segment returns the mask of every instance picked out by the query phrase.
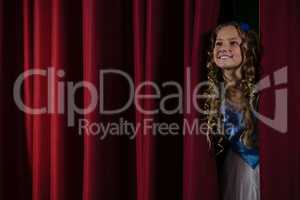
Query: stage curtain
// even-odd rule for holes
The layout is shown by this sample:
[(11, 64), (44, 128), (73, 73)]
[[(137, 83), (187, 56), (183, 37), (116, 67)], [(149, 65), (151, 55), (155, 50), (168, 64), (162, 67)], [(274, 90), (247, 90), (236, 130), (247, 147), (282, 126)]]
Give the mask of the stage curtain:
[[(191, 97), (197, 86), (201, 81), (205, 81), (205, 73), (209, 35), (210, 31), (216, 26), (219, 12), (219, 1), (200, 1), (186, 0), (184, 7), (184, 44), (185, 90), (185, 108), (184, 121), (191, 127), (195, 124), (195, 120), (202, 119), (200, 114), (193, 105), (193, 100)], [(219, 191), (217, 179), (217, 169), (213, 149), (209, 149), (206, 136), (197, 128), (189, 131), (186, 129), (183, 130), (184, 136), (183, 183), (183, 200), (197, 200), (201, 199), (206, 200), (215, 200), (219, 198)]]
[[(299, 78), (299, 63), (298, 59), (299, 55), (300, 13), (299, 14), (300, 5), (299, 1), (295, 0), (286, 1), (282, 0), (273, 1), (267, 0), (260, 0), (260, 26), (261, 38), (263, 50), (261, 68), (262, 75), (261, 79), (270, 77), (270, 85), (261, 91), (261, 96), (259, 109), (261, 113), (269, 118), (275, 119), (281, 116), (280, 120), (275, 123), (281, 124), (284, 129), (284, 122), (287, 121), (287, 129), (283, 133), (268, 126), (261, 122), (259, 127), (260, 139), (261, 167), (261, 191), (262, 199), (284, 199), (295, 200), (300, 198), (299, 188), (300, 188), (300, 159), (299, 143), (300, 139), (299, 130), (299, 106), (298, 108), (299, 94), (298, 84)], [(276, 99), (287, 94), (287, 101), (278, 101), (276, 104)], [(275, 113), (275, 109), (280, 107), (284, 108), (279, 113)], [(284, 111), (285, 107), (287, 108), (287, 117)]]
[[(218, 9), (218, 1), (190, 0), (180, 1), (164, 0), (26, 0), (0, 0), (0, 6), (0, 92), (1, 96), (0, 153), (1, 199), (65, 200), (70, 199), (96, 200), (135, 199), (139, 200), (180, 199), (190, 200), (195, 199), (217, 199), (216, 175), (214, 161), (207, 148), (205, 135), (183, 136), (182, 131), (177, 135), (152, 135), (153, 129), (140, 129), (132, 140), (127, 136), (110, 135), (101, 140), (102, 133), (96, 134), (91, 130), (80, 131), (79, 119), (89, 123), (106, 123), (119, 122), (120, 118), (136, 124), (142, 123), (147, 119), (157, 122), (177, 123), (182, 125), (185, 117), (190, 121), (198, 117), (194, 109), (188, 114), (184, 112), (171, 114), (158, 113), (154, 114), (143, 114), (132, 104), (122, 113), (109, 115), (98, 112), (101, 104), (107, 109), (120, 108), (128, 99), (129, 86), (125, 78), (114, 74), (107, 74), (104, 79), (99, 78), (100, 70), (121, 70), (131, 78), (135, 87), (145, 81), (152, 81), (160, 86), (166, 81), (177, 81), (182, 88), (190, 82), (193, 87), (203, 74), (200, 69), (205, 68), (203, 55), (204, 45), (203, 38), (216, 24)], [(13, 93), (15, 82), (20, 75), (30, 70), (40, 73), (26, 78), (22, 86), (22, 99), (28, 107), (46, 109), (47, 113), (34, 115), (22, 112), (14, 102)], [(93, 111), (77, 114), (67, 112), (73, 103), (79, 108), (90, 107), (92, 99), (90, 89), (76, 84), (82, 81), (93, 84), (97, 90), (97, 104)], [(143, 109), (158, 108), (160, 103), (158, 99), (137, 100)], [(162, 96), (177, 92), (166, 87), (161, 89)], [(171, 99), (166, 104), (169, 110), (178, 104), (177, 100)], [(154, 94), (153, 87), (147, 86), (142, 90), (143, 94)], [(191, 78), (186, 77), (188, 67), (191, 71)], [(69, 88), (79, 87), (76, 92)], [(102, 94), (99, 88), (104, 89)], [(188, 103), (186, 98), (183, 104)]]

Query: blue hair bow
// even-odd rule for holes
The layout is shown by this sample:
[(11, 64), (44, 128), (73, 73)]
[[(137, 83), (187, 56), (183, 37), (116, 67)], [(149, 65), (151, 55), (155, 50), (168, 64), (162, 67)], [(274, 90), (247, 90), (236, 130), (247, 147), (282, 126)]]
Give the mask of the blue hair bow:
[(243, 31), (247, 32), (251, 29), (250, 28), (249, 24), (242, 22), (241, 24), (240, 22), (240, 27)]

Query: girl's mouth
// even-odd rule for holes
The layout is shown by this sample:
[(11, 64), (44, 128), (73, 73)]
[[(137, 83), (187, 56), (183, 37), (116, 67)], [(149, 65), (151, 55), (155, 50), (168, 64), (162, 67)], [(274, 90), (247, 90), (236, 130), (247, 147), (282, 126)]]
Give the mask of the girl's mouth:
[(222, 60), (229, 59), (233, 58), (233, 55), (218, 55), (217, 58)]

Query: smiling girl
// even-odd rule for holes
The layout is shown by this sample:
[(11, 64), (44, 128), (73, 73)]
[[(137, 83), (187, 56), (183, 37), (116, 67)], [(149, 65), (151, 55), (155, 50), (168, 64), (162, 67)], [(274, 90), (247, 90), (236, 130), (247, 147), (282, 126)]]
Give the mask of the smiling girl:
[[(223, 87), (223, 97), (208, 99), (206, 103), (206, 109), (210, 111), (207, 117), (209, 129), (209, 137), (219, 149), (216, 153), (225, 156), (220, 168), (220, 182), (223, 200), (260, 200), (259, 167), (258, 134), (255, 128), (255, 118), (251, 111), (253, 100), (257, 100), (254, 86), (257, 80), (257, 70), (259, 63), (259, 44), (257, 35), (246, 25), (240, 25), (234, 22), (223, 24), (218, 26), (212, 34), (211, 43), (211, 47), (209, 51), (208, 70), (208, 79), (209, 83), (208, 94), (213, 94), (215, 86), (221, 91)], [(223, 126), (218, 126), (220, 120)], [(223, 145), (227, 143), (228, 149)]]

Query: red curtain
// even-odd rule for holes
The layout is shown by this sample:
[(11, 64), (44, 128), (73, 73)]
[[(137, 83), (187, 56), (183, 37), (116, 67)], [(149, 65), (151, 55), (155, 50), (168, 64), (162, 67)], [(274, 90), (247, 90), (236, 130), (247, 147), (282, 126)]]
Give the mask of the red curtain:
[[(185, 77), (190, 73), (191, 77), (189, 81), (186, 77), (185, 80), (185, 105), (191, 105), (192, 103), (191, 97), (196, 85), (203, 79), (204, 69), (206, 67), (205, 58), (207, 47), (206, 41), (208, 41), (208, 34), (216, 24), (218, 15), (218, 1), (195, 1), (195, 2), (187, 0), (184, 6), (184, 18), (185, 22), (184, 31), (184, 55)], [(216, 163), (214, 159), (213, 152), (208, 150), (209, 149), (205, 136), (199, 134), (199, 130), (195, 130), (194, 132), (185, 132), (184, 143), (183, 174), (183, 199), (188, 200), (196, 200), (200, 199), (209, 200), (214, 200), (219, 198), (217, 179)], [(190, 110), (187, 106), (184, 118), (192, 128), (193, 121), (200, 117), (193, 106)]]
[[(99, 70), (118, 69), (129, 74), (136, 86), (145, 81), (152, 81), (159, 84), (172, 80), (178, 82), (184, 89), (184, 105), (190, 103), (189, 95), (195, 86), (202, 78), (205, 61), (205, 35), (217, 24), (218, 10), (218, 1), (192, 0), (179, 1), (165, 0), (135, 0), (131, 1), (113, 0), (0, 0), (0, 6), (0, 163), (0, 199), (56, 200), (77, 199), (91, 200), (98, 199), (125, 199), (150, 200), (155, 199), (214, 200), (219, 198), (215, 162), (206, 142), (206, 138), (201, 135), (183, 133), (175, 136), (151, 135), (151, 129), (138, 130), (135, 139), (131, 140), (126, 136), (109, 136), (103, 140), (89, 131), (79, 134), (78, 120), (85, 119), (91, 122), (102, 123), (117, 122), (121, 118), (137, 124), (149, 119), (159, 122), (175, 122), (182, 125), (185, 118), (189, 124), (199, 117), (196, 110), (185, 108), (184, 113), (166, 114), (143, 114), (132, 105), (126, 111), (119, 114), (108, 115), (99, 113), (99, 104), (111, 109), (121, 107), (128, 98), (128, 84), (123, 77), (110, 74), (101, 83), (105, 93), (93, 112), (74, 115), (74, 126), (68, 126), (71, 113), (51, 113), (36, 115), (25, 114), (16, 105), (13, 98), (14, 82), (22, 72), (30, 69), (41, 70), (53, 69), (56, 73), (49, 85), (46, 76), (31, 76), (24, 81), (22, 98), (27, 106), (38, 108), (46, 106), (48, 110), (61, 108), (60, 99), (64, 99), (64, 109), (70, 107), (69, 90), (61, 91), (59, 85), (66, 89), (70, 84), (85, 81), (99, 87)], [(278, 69), (288, 65), (288, 132), (284, 135), (261, 123), (260, 127), (261, 139), (261, 171), (262, 199), (299, 199), (299, 137), (298, 131), (299, 111), (292, 106), (297, 104), (298, 95), (296, 85), (297, 77), (296, 54), (299, 50), (299, 4), (297, 0), (279, 1), (261, 0), (260, 5), (260, 22), (261, 36), (264, 49), (262, 64), (263, 76), (271, 75)], [(285, 84), (276, 86), (264, 91), (261, 99), (260, 112), (268, 117), (274, 114), (274, 89), (286, 88)], [(92, 99), (88, 88), (82, 88), (76, 92), (74, 103), (80, 108), (89, 107)], [(137, 101), (145, 109), (157, 108), (159, 104), (157, 98)], [(148, 86), (142, 91), (146, 94), (153, 94), (153, 87)], [(162, 96), (175, 92), (169, 88), (163, 88)], [(171, 99), (166, 105), (172, 109), (177, 102)]]
[[(1, 184), (0, 199), (17, 199), (50, 200), (82, 199), (87, 200), (106, 199), (136, 199), (140, 200), (161, 199), (217, 199), (216, 175), (214, 161), (208, 151), (204, 136), (191, 136), (183, 137), (182, 133), (175, 136), (151, 135), (151, 129), (138, 130), (135, 139), (131, 140), (126, 136), (109, 136), (103, 140), (89, 130), (79, 135), (78, 120), (83, 119), (97, 123), (117, 122), (121, 118), (137, 124), (149, 119), (159, 122), (175, 122), (181, 125), (185, 116), (190, 121), (198, 117), (194, 109), (188, 114), (176, 113), (171, 115), (163, 114), (144, 114), (131, 105), (124, 113), (108, 115), (99, 113), (100, 105), (112, 109), (121, 107), (128, 98), (128, 83), (122, 77), (111, 74), (100, 81), (99, 70), (121, 70), (129, 74), (136, 86), (145, 81), (152, 81), (158, 84), (172, 80), (178, 82), (182, 87), (190, 82), (193, 88), (200, 79), (200, 66), (204, 61), (202, 36), (216, 25), (218, 9), (217, 1), (189, 0), (184, 1), (160, 0), (135, 0), (131, 1), (115, 0), (111, 1), (103, 0), (1, 0), (0, 13), (0, 42), (1, 114), (0, 135), (1, 150), (0, 154)], [(102, 98), (93, 112), (74, 115), (74, 126), (68, 126), (71, 113), (51, 112), (63, 108), (67, 110), (72, 103), (76, 104), (78, 108), (89, 107), (92, 100), (90, 91), (87, 87), (76, 90), (74, 102), (67, 98), (71, 91), (66, 89), (81, 81), (85, 81), (104, 88), (104, 95), (98, 94)], [(16, 105), (13, 98), (14, 82), (21, 73), (32, 69), (44, 73), (55, 73), (51, 79), (42, 74), (28, 77), (24, 81), (22, 98), (28, 107), (49, 109), (47, 113), (34, 115), (24, 113)], [(160, 103), (157, 99), (138, 100), (143, 109), (157, 108)], [(148, 86), (143, 89), (143, 94), (153, 94), (153, 88)], [(163, 96), (172, 93), (172, 89), (166, 88), (161, 90)], [(172, 109), (177, 102), (171, 99), (166, 105)], [(192, 73), (191, 79), (186, 78), (186, 71), (189, 66)]]
[[(268, 0), (260, 0), (260, 22), (261, 36), (263, 48), (262, 60), (263, 78), (267, 76), (271, 76), (271, 86), (263, 91), (260, 103), (260, 111), (265, 115), (271, 118), (275, 118), (274, 109), (279, 105), (275, 105), (275, 93), (287, 89), (288, 97), (287, 103), (288, 107), (287, 133), (283, 134), (261, 123), (260, 129), (261, 141), (260, 139), (261, 153), (261, 173), (262, 199), (286, 199), (293, 200), (300, 199), (300, 194), (299, 190), (300, 186), (300, 148), (299, 121), (300, 119), (298, 103), (299, 99), (298, 79), (299, 73), (299, 65), (298, 56), (300, 49), (299, 37), (300, 33), (300, 2), (296, 0), (278, 0), (274, 1)], [(287, 65), (287, 80), (280, 83), (276, 78), (274, 72), (285, 67)]]

